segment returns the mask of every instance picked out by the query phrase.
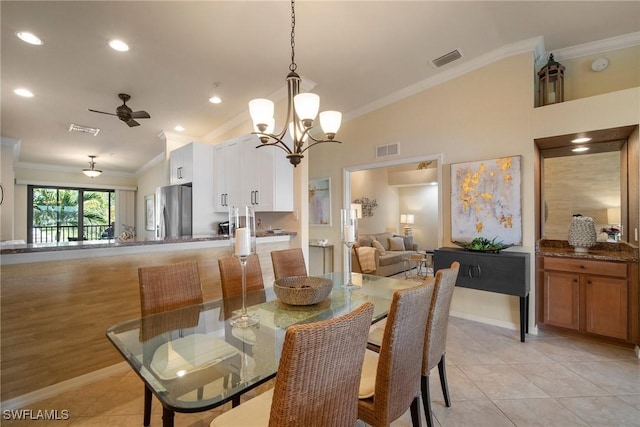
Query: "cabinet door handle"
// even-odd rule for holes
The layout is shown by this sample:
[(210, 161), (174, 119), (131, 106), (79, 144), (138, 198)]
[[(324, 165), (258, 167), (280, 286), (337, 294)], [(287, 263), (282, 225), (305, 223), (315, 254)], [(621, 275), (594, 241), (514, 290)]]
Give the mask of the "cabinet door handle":
[(255, 192), (255, 205), (259, 205), (259, 192), (257, 189)]
[(478, 279), (480, 277), (482, 273), (481, 274), (481, 269), (480, 265), (475, 266), (477, 267), (478, 275), (477, 274)]
[(471, 264), (468, 268), (468, 277), (473, 278), (473, 272)]
[(182, 167), (178, 167), (177, 171), (178, 179), (182, 179), (183, 178), (182, 173)]

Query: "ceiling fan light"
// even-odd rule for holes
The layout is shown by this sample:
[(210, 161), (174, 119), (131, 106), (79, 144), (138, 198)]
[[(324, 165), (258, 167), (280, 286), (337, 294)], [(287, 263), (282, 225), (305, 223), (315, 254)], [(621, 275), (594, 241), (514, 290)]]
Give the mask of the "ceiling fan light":
[(255, 126), (263, 124), (268, 124), (270, 120), (272, 120), (274, 116), (274, 103), (267, 99), (262, 99), (254, 99), (249, 102), (249, 108), (251, 117)]
[(342, 115), (339, 111), (325, 111), (320, 113), (319, 117), (322, 130), (326, 134), (329, 139), (332, 139), (338, 131), (341, 125)]
[(294, 96), (294, 108), (299, 119), (304, 123), (306, 127), (309, 127), (318, 114), (320, 99), (317, 94), (309, 93), (302, 93)]

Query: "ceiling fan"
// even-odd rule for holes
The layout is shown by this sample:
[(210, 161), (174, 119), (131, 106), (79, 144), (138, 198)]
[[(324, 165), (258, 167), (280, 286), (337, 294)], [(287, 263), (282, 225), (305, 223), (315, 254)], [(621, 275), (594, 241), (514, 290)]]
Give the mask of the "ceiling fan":
[(141, 125), (135, 119), (147, 119), (151, 116), (145, 111), (132, 111), (125, 103), (131, 99), (130, 95), (121, 93), (117, 96), (123, 101), (122, 105), (117, 107), (115, 114), (91, 109), (89, 111), (97, 113), (112, 115), (117, 116), (120, 120), (124, 122), (130, 127), (133, 127)]

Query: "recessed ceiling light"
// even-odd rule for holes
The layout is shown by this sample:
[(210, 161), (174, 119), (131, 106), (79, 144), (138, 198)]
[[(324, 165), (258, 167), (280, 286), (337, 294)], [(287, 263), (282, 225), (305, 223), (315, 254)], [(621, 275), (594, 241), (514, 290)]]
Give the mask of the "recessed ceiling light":
[(584, 143), (590, 141), (591, 141), (592, 138), (586, 137), (581, 137), (571, 140), (572, 143)]
[(34, 96), (34, 95), (30, 90), (23, 88), (19, 88), (14, 90), (14, 93), (20, 96), (29, 98)]
[(186, 129), (183, 126), (179, 125), (178, 125), (174, 127), (174, 130), (180, 132), (184, 131)]
[(18, 38), (27, 43), (34, 45), (43, 45), (43, 43), (41, 39), (35, 35), (29, 32), (17, 32), (16, 34)]
[(588, 147), (580, 146), (582, 147), (577, 147), (572, 149), (573, 152), (584, 152), (589, 150), (589, 147)]
[(118, 51), (125, 52), (129, 50), (129, 46), (123, 41), (116, 39), (110, 39), (108, 43), (111, 48)]
[(221, 98), (217, 96), (212, 96), (214, 97), (209, 98), (209, 102), (213, 103), (214, 104), (220, 104), (222, 102)]

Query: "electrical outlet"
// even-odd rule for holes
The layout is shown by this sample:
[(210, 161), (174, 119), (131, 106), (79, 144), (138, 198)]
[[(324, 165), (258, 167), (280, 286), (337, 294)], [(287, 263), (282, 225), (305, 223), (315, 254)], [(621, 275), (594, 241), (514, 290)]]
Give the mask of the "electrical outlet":
[(295, 222), (296, 221), (300, 220), (299, 219), (298, 210), (294, 210), (293, 214)]

